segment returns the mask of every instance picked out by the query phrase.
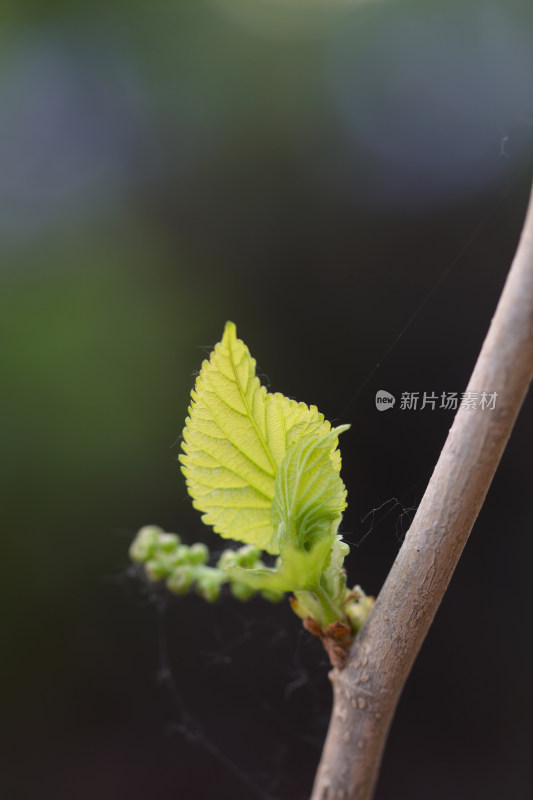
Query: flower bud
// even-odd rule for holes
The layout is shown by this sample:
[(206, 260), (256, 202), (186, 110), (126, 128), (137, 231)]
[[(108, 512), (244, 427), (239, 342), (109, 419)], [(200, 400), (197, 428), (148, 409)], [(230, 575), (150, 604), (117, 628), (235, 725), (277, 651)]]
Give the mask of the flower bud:
[(171, 533), (164, 533), (164, 532), (159, 535), (158, 540), (158, 549), (163, 552), (168, 553), (174, 552), (177, 547), (180, 543), (180, 539), (177, 534)]
[(156, 581), (162, 580), (164, 578), (168, 575), (168, 567), (166, 563), (160, 559), (156, 558), (149, 559), (146, 563), (145, 568), (147, 574), (150, 579)]
[(194, 569), (190, 566), (183, 566), (175, 570), (168, 578), (166, 582), (167, 588), (173, 593), (179, 595), (186, 594), (194, 580)]
[(189, 549), (189, 563), (193, 564), (198, 565), (206, 564), (208, 560), (209, 556), (209, 551), (206, 545), (202, 543), (194, 543)]
[(190, 556), (190, 548), (185, 545), (178, 545), (175, 550), (168, 558), (168, 563), (171, 568), (181, 567), (192, 563)]
[(229, 549), (225, 549), (222, 553), (217, 563), (217, 568), (223, 570), (229, 569), (237, 566), (237, 562), (236, 551)]
[(236, 561), (237, 566), (244, 568), (252, 568), (256, 567), (257, 563), (260, 558), (261, 552), (259, 548), (251, 544), (248, 544), (235, 551)]
[(364, 623), (374, 603), (374, 598), (370, 596), (365, 595), (358, 600), (347, 605), (346, 610), (347, 615), (353, 630), (357, 633)]
[(145, 563), (154, 553), (157, 546), (159, 535), (163, 533), (162, 529), (154, 525), (150, 526), (146, 526), (140, 529), (130, 547), (129, 553), (132, 560), (138, 563)]
[(213, 602), (219, 598), (221, 589), (221, 585), (224, 580), (224, 576), (220, 571), (210, 568), (206, 568), (199, 577), (196, 584), (196, 590), (203, 598), (209, 602)]

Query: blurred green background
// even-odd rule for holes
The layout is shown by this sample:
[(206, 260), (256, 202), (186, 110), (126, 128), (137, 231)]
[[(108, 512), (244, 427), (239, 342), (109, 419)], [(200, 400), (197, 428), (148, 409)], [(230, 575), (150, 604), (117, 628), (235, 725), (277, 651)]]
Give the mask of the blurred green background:
[[(308, 796), (330, 708), (325, 656), (286, 607), (254, 601), (243, 607), (229, 598), (211, 608), (195, 597), (169, 601), (146, 586), (128, 563), (127, 550), (136, 529), (150, 522), (220, 547), (191, 506), (176, 461), (193, 377), (229, 319), (235, 321), (271, 389), (317, 406), (329, 419), (353, 423), (341, 444), (350, 504), (343, 528), (352, 547), (350, 578), (375, 595), (386, 576), (453, 419), (449, 411), (376, 412), (375, 391), (463, 391), (516, 247), (528, 196), (533, 150), (533, 27), (529, 2), (322, 2), (315, 0), (173, 0), (79, 4), (35, 1), (2, 4), (0, 19), (0, 295), (3, 469), (3, 781), (6, 799), (269, 798), (301, 800)], [(402, 698), (387, 750), (377, 799), (529, 798), (531, 635), (531, 402), (529, 398), (459, 568)]]

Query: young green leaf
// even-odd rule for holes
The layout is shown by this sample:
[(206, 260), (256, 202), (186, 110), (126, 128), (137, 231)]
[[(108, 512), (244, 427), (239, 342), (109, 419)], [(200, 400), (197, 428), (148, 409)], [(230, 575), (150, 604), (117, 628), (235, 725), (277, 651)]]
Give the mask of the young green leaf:
[[(332, 428), (315, 407), (292, 401), (280, 394), (267, 393), (254, 372), (256, 364), (244, 343), (237, 338), (235, 324), (227, 322), (221, 342), (216, 345), (209, 361), (205, 360), (191, 395), (192, 399), (183, 434), (183, 454), (179, 456), (194, 507), (203, 512), (203, 521), (223, 537), (253, 544), (271, 553), (280, 552), (271, 518), (275, 476), (289, 446), (305, 434), (327, 434)], [(336, 454), (332, 460), (335, 470), (340, 470), (340, 458)]]
[(337, 453), (338, 435), (348, 429), (350, 425), (344, 425), (333, 429), (326, 435), (305, 435), (290, 445), (276, 476), (272, 514), (272, 521), (275, 527), (280, 529), (280, 550), (282, 558), (284, 545), (300, 550), (310, 551), (317, 542), (331, 535), (331, 523), (340, 517), (346, 506), (346, 490), (337, 468), (337, 463), (333, 462), (332, 453)]
[(269, 588), (284, 591), (318, 590), (322, 574), (331, 559), (333, 546), (338, 540), (337, 531), (342, 514), (346, 506), (346, 490), (332, 458), (338, 442), (338, 435), (350, 427), (346, 424), (320, 436), (311, 434), (305, 435), (290, 445), (276, 475), (272, 516), (272, 522), (279, 535), (280, 558), (276, 569), (233, 570), (233, 577), (257, 589)]

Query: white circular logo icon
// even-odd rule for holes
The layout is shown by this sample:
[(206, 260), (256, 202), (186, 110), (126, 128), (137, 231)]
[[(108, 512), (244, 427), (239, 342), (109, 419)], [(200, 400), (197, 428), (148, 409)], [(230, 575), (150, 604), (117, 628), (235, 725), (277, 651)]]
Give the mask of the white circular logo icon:
[(395, 397), (387, 391), (383, 390), (377, 390), (375, 398), (376, 408), (381, 411), (387, 410), (393, 407), (396, 401)]

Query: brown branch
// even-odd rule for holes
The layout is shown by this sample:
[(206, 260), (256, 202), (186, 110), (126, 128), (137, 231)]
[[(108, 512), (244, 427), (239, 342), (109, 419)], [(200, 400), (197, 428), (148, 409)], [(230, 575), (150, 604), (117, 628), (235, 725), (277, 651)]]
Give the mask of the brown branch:
[(459, 409), (426, 491), (408, 533), (368, 619), (354, 642), (346, 669), (330, 673), (334, 691), (332, 718), (310, 800), (369, 800), (373, 795), (384, 745), (398, 700), (410, 670), (441, 601), (485, 497), (533, 375), (533, 191), (520, 242), (496, 311), (466, 391), (498, 393), (495, 410)]

